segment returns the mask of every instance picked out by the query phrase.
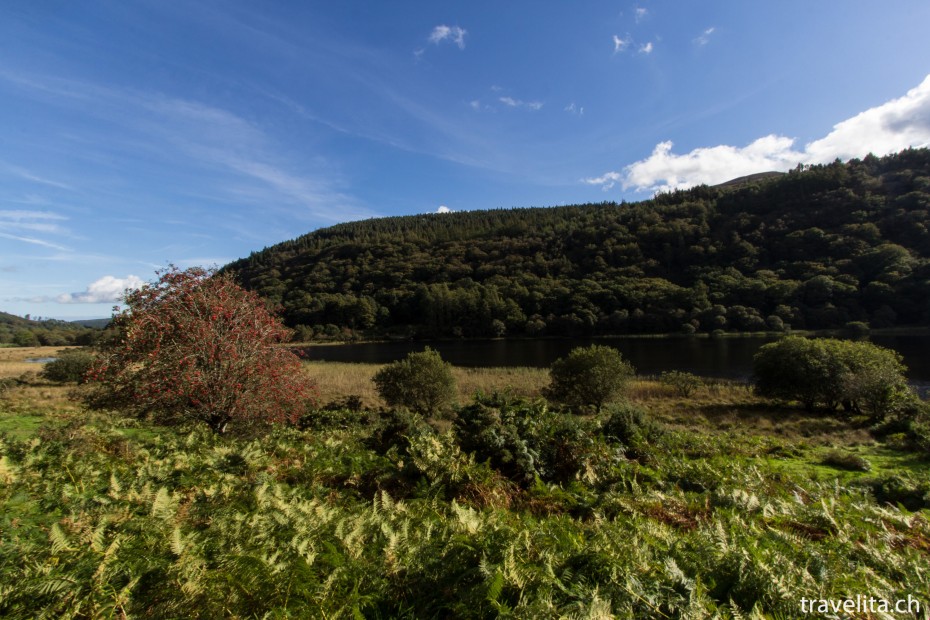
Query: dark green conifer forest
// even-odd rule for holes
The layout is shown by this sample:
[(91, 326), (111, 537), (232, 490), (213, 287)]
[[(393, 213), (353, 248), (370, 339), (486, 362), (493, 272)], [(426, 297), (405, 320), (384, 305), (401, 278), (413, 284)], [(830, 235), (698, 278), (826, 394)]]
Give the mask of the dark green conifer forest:
[(930, 149), (910, 149), (891, 156), (800, 167), (784, 175), (661, 194), (640, 203), (605, 203), (547, 208), (523, 208), (393, 217), (342, 224), (310, 233), (263, 250), (227, 266), (249, 287), (283, 308), (285, 320), (302, 338), (353, 335), (397, 335), (423, 337), (492, 337), (510, 335), (588, 335), (837, 328), (857, 320), (878, 328), (930, 324)]

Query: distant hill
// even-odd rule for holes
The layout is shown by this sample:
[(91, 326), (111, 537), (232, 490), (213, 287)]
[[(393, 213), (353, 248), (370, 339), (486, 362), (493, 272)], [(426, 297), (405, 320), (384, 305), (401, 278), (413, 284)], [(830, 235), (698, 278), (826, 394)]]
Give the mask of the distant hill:
[(33, 320), (0, 311), (0, 343), (13, 344), (24, 346), (53, 346), (82, 345), (91, 344), (101, 330), (109, 322), (108, 318), (101, 326), (85, 325), (83, 323), (95, 324), (100, 320), (73, 322), (51, 319)]
[(740, 177), (712, 186), (718, 188), (736, 188), (757, 183), (769, 179), (778, 178), (784, 175), (785, 173), (774, 171), (769, 171)]
[(761, 173), (716, 186), (665, 193), (643, 202), (587, 204), (562, 207), (459, 212), (374, 219), (321, 229), (263, 250), (226, 266), (249, 288), (282, 307), (286, 322), (300, 330), (299, 337), (352, 335), (412, 337), (482, 337), (504, 335), (578, 336), (608, 334), (807, 328), (836, 328), (856, 320), (875, 326), (930, 325), (930, 150), (912, 149), (892, 156), (798, 168), (784, 175)]
[(98, 319), (94, 319), (78, 320), (70, 321), (70, 323), (85, 327), (96, 329), (103, 329), (108, 326), (112, 319), (110, 318), (100, 318)]

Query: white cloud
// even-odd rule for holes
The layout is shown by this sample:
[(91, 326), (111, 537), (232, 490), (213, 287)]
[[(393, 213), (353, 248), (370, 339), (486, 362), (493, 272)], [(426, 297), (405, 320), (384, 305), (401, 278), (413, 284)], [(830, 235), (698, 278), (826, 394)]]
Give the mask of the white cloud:
[(584, 114), (584, 107), (576, 106), (575, 102), (571, 102), (569, 105), (564, 108), (564, 111), (574, 115), (583, 116)]
[(648, 9), (641, 7), (636, 7), (634, 10), (634, 16), (637, 23), (638, 23), (644, 19), (648, 16)]
[(653, 42), (649, 42), (639, 47), (639, 52), (644, 54), (648, 54), (652, 53), (653, 49)]
[(613, 35), (614, 52), (615, 54), (621, 52), (628, 47), (630, 41), (622, 39), (618, 35)]
[(6, 238), (26, 243), (63, 251), (68, 249), (49, 240), (37, 238), (31, 235), (37, 233), (55, 235), (67, 235), (68, 231), (60, 226), (57, 222), (68, 219), (63, 216), (49, 212), (26, 210), (0, 210), (0, 237)]
[(866, 156), (865, 148), (877, 156), (902, 150), (908, 147), (930, 147), (930, 74), (922, 82), (904, 96), (863, 112), (834, 126), (832, 131), (823, 138), (806, 145), (807, 163), (825, 163), (837, 158), (844, 159)]
[(39, 184), (72, 191), (73, 187), (67, 184), (40, 176), (28, 170), (18, 166), (5, 166), (5, 169), (11, 173), (23, 179)]
[(129, 275), (125, 278), (117, 278), (113, 276), (107, 275), (89, 284), (86, 291), (78, 293), (64, 293), (56, 297), (55, 301), (65, 304), (78, 303), (109, 303), (121, 301), (127, 289), (137, 289), (145, 283), (138, 277), (134, 275)]
[(606, 190), (618, 183), (625, 189), (633, 188), (637, 191), (663, 191), (688, 187), (704, 183), (717, 184), (740, 176), (772, 170), (783, 171), (802, 164), (827, 163), (834, 160), (863, 157), (870, 153), (880, 156), (912, 147), (930, 147), (930, 74), (921, 83), (904, 96), (870, 109), (837, 124), (827, 136), (809, 143), (801, 150), (794, 148), (795, 139), (772, 134), (758, 139), (744, 147), (726, 145), (698, 148), (681, 155), (673, 153), (671, 141), (659, 143), (650, 156), (627, 166), (620, 171), (612, 171), (598, 177), (583, 179), (586, 184), (599, 185)]
[(701, 35), (694, 39), (695, 45), (702, 46), (706, 45), (709, 41), (711, 36), (715, 31), (715, 27), (710, 27), (703, 31)]
[(458, 26), (454, 26), (450, 27), (445, 25), (439, 25), (434, 28), (430, 35), (428, 40), (434, 44), (438, 44), (445, 40), (450, 40), (454, 43), (461, 49), (465, 49), (465, 44), (464, 39), (467, 33), (466, 30)]
[(450, 213), (454, 212), (453, 210), (448, 207), (444, 205), (440, 205), (435, 213), (439, 214)]
[(544, 102), (534, 101), (524, 102), (524, 101), (508, 96), (499, 97), (499, 101), (505, 105), (512, 108), (520, 108), (524, 107), (534, 111), (537, 111), (544, 107)]
[(474, 110), (476, 110), (476, 111), (481, 109), (481, 105), (480, 100), (473, 100), (469, 102), (469, 106)]

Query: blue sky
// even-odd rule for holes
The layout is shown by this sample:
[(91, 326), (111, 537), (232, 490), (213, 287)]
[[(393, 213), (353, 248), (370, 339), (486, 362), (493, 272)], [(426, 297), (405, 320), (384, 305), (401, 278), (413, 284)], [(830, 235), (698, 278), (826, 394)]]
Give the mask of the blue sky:
[(639, 2), (567, 1), (501, 2), (238, 2), (5, 0), (0, 9), (0, 310), (48, 318), (105, 317), (123, 288), (153, 279), (156, 268), (219, 264), (336, 222), (399, 214), (643, 199), (662, 189), (717, 182), (759, 171), (889, 152), (930, 143), (930, 2), (918, 1)]

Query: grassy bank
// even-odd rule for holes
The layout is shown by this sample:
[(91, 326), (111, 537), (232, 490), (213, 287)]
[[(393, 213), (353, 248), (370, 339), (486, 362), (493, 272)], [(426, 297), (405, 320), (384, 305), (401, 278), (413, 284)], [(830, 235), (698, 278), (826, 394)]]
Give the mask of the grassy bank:
[[(66, 399), (68, 389), (27, 376), (0, 396), (0, 484), (0, 614), (4, 617), (386, 617), (800, 618), (800, 598), (847, 598), (859, 594), (892, 600), (911, 596), (930, 604), (930, 518), (926, 460), (873, 439), (867, 431), (836, 417), (809, 414), (760, 399), (738, 383), (708, 383), (686, 399), (655, 380), (636, 380), (630, 398), (653, 426), (627, 446), (604, 440), (602, 420), (561, 417), (535, 405), (515, 405), (557, 425), (532, 431), (579, 448), (586, 459), (570, 477), (515, 481), (489, 462), (465, 455), (453, 434), (415, 425), (391, 440), (375, 412), (343, 412), (311, 419), (311, 431), (283, 428), (257, 438), (215, 437), (201, 428), (163, 428), (105, 413), (87, 413)], [(548, 377), (537, 369), (456, 369), (461, 406), (471, 403), (474, 392), (505, 392), (535, 400)], [(312, 363), (305, 367), (320, 383), (324, 403), (358, 394), (371, 409), (381, 405), (369, 384), (377, 365)], [(0, 376), (22, 377), (19, 358), (0, 358)]]

